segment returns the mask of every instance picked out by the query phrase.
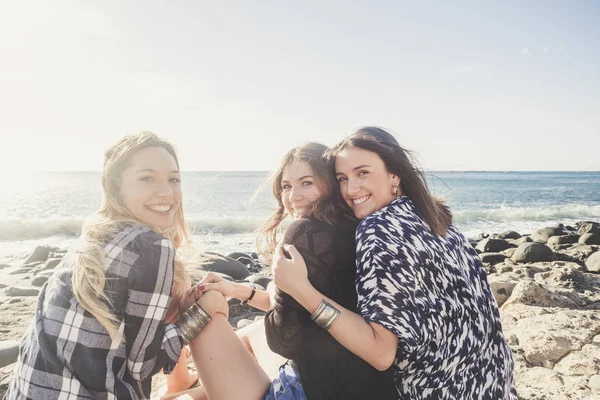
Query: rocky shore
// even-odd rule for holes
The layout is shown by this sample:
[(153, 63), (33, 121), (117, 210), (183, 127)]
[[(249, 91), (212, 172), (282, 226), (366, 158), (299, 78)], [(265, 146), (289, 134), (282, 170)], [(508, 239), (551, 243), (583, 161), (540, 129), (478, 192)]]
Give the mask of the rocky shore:
[[(530, 400), (600, 400), (600, 224), (593, 222), (581, 222), (573, 226), (544, 227), (530, 234), (523, 234), (513, 231), (481, 236), (470, 240), (474, 248), (480, 253), (495, 297), (499, 305), (504, 331), (515, 358), (515, 376), (519, 398)], [(67, 251), (55, 248), (38, 247), (28, 258), (18, 263), (0, 266), (0, 398), (4, 394), (11, 379), (19, 342), (33, 315), (37, 293)], [(213, 261), (201, 268), (190, 270), (194, 282), (200, 280), (209, 269), (218, 272), (228, 279), (266, 287), (270, 279), (262, 270), (255, 254), (234, 253)], [(263, 317), (264, 313), (249, 306), (241, 306), (239, 301), (232, 299), (230, 303), (230, 322), (236, 329)], [(159, 377), (154, 387), (158, 388), (164, 380)]]

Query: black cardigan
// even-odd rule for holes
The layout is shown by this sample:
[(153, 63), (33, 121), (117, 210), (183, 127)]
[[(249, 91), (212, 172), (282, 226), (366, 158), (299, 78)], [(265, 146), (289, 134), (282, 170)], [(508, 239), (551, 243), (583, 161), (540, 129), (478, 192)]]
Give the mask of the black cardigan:
[[(298, 370), (304, 390), (309, 400), (326, 399), (397, 399), (391, 368), (381, 373), (342, 346), (326, 331), (318, 326), (311, 320), (309, 312), (290, 296), (277, 289), (275, 298), (276, 304), (267, 314), (264, 321), (268, 344), (271, 350), (291, 360), (294, 367)], [(357, 296), (355, 286), (356, 265), (355, 260), (355, 224), (347, 221), (339, 228), (308, 217), (294, 222), (286, 230), (284, 242), (295, 246), (304, 258), (308, 271), (308, 277), (313, 286), (320, 292), (353, 312), (357, 312)]]

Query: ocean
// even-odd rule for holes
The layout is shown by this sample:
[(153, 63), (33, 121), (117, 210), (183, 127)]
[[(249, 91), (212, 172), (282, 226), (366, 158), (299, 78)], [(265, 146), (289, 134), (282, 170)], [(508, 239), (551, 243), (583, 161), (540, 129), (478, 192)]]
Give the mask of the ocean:
[[(571, 224), (581, 220), (600, 222), (600, 172), (430, 172), (428, 178), (433, 193), (445, 197), (453, 212), (455, 224), (469, 237), (475, 237), (482, 233), (495, 233), (511, 229), (525, 234), (540, 228), (560, 223)], [(17, 172), (7, 179), (0, 198), (0, 263), (9, 263), (24, 257), (38, 245), (46, 244), (66, 248), (75, 244), (85, 218), (96, 211), (101, 201), (100, 172), (47, 172), (28, 174)], [(255, 229), (273, 212), (275, 205), (269, 185), (257, 193), (270, 174), (266, 172), (183, 172), (184, 209), (187, 220), (193, 231), (193, 240), (200, 248), (225, 254), (235, 251), (254, 251)]]

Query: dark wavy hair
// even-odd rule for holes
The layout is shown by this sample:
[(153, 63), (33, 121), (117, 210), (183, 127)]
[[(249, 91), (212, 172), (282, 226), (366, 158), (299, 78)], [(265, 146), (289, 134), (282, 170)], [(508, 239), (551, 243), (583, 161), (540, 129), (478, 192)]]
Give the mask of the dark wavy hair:
[(442, 199), (432, 196), (428, 188), (424, 172), (419, 166), (417, 161), (411, 152), (401, 147), (395, 137), (384, 129), (377, 127), (363, 127), (347, 137), (331, 149), (327, 155), (330, 161), (331, 165), (335, 165), (335, 158), (344, 148), (355, 147), (375, 153), (381, 158), (388, 172), (395, 174), (400, 177), (400, 185), (403, 193), (411, 199), (421, 216), (427, 223), (435, 235), (446, 235), (452, 220), (452, 213)]
[(287, 166), (295, 162), (304, 161), (310, 166), (318, 189), (321, 194), (320, 198), (313, 204), (312, 217), (318, 220), (334, 225), (340, 225), (344, 219), (355, 220), (355, 216), (340, 196), (334, 170), (330, 165), (325, 155), (328, 149), (325, 145), (313, 141), (302, 146), (296, 147), (287, 152), (281, 161), (278, 170), (272, 174), (267, 183), (271, 182), (273, 195), (277, 201), (277, 208), (273, 215), (258, 229), (256, 243), (258, 251), (265, 260), (270, 263), (276, 246), (278, 242), (277, 233), (283, 221), (288, 215), (283, 204), (282, 197), (283, 190), (281, 183), (284, 170)]

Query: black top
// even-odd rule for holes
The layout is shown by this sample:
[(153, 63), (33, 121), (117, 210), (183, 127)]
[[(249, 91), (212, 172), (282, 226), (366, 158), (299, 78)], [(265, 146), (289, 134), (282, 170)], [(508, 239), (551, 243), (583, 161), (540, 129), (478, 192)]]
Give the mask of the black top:
[[(268, 344), (272, 351), (292, 360), (299, 373), (304, 390), (309, 400), (324, 399), (397, 399), (391, 368), (384, 372), (380, 372), (342, 346), (325, 330), (316, 325), (311, 319), (309, 312), (290, 296), (277, 289), (275, 298), (276, 303), (265, 317), (265, 327)], [(304, 218), (292, 223), (286, 231), (284, 242), (295, 246), (304, 258), (308, 271), (308, 279), (317, 290), (353, 312), (358, 312), (355, 284), (356, 266), (355, 259), (354, 222), (345, 222), (342, 227), (337, 227), (309, 218)]]

